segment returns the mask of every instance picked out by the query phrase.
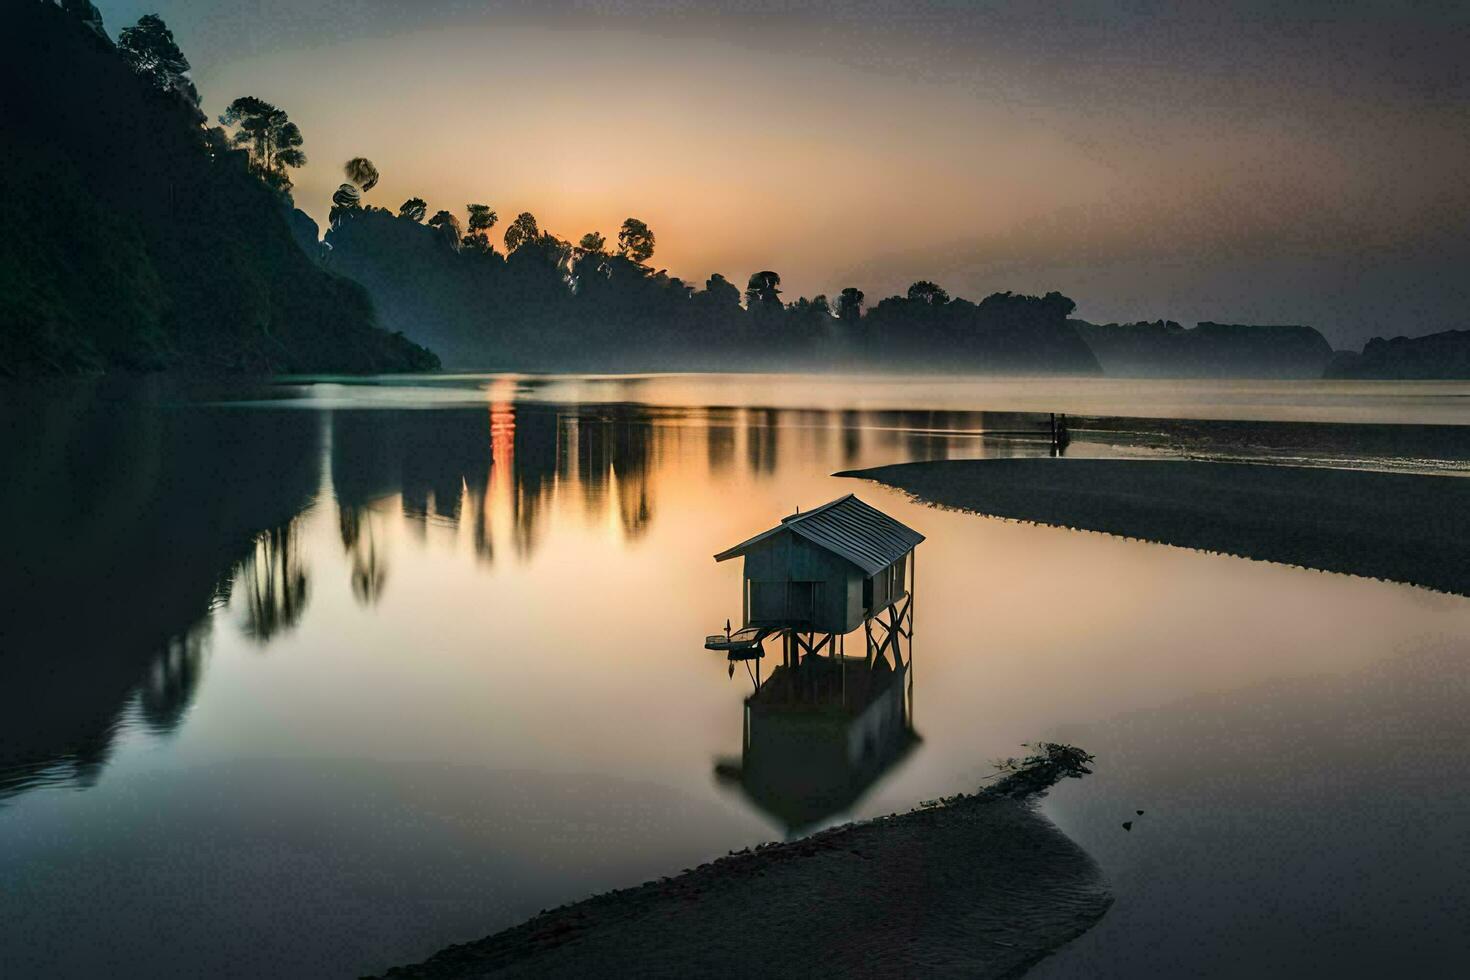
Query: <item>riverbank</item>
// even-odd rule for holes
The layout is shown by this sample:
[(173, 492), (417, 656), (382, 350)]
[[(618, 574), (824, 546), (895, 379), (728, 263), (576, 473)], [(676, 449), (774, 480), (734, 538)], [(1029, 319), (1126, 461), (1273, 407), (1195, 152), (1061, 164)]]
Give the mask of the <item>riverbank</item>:
[(742, 851), (681, 874), (564, 906), (485, 939), (448, 948), (422, 963), (386, 972), (393, 978), (453, 978), (527, 976), (754, 976), (835, 974), (849, 976), (1011, 976), (1034, 963), (1096, 923), (1112, 901), (1094, 861), (1035, 810), (1034, 802), (1060, 779), (1088, 774), (1091, 757), (1070, 746), (1042, 746), (1043, 751), (977, 793), (935, 801), (903, 814), (838, 827), (804, 839)]
[(1171, 460), (1039, 459), (992, 459), (912, 463), (841, 472), (835, 475), (869, 480), (905, 491), (923, 502), (988, 515), (1137, 538), (1195, 549), (1412, 584), (1470, 596), (1470, 568), (1464, 561), (1464, 542), (1470, 534), (1470, 479), (1335, 469)]

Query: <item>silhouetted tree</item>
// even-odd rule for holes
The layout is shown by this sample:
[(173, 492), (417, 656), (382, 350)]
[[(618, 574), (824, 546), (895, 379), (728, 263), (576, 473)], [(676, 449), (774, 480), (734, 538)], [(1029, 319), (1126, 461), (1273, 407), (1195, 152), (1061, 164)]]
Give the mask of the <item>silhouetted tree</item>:
[(1043, 296), (1041, 301), (1043, 309), (1050, 315), (1064, 319), (1072, 314), (1076, 309), (1076, 304), (1072, 299), (1057, 291), (1050, 291)]
[(371, 190), (378, 182), (380, 178), (380, 173), (374, 164), (368, 159), (364, 157), (354, 157), (344, 164), (344, 172), (349, 181), (365, 193)]
[(439, 210), (428, 221), (429, 226), (438, 230), (451, 247), (457, 251), (460, 247), (462, 234), (461, 227), (457, 218), (454, 214), (446, 210)]
[(329, 217), (330, 223), (335, 227), (346, 214), (361, 210), (361, 195), (357, 187), (351, 183), (342, 183), (332, 197), (332, 207)]
[(407, 200), (401, 205), (398, 213), (400, 218), (406, 218), (416, 223), (422, 222), (427, 214), (427, 204), (422, 198), (414, 197)]
[(466, 205), (468, 217), (468, 230), (463, 240), (465, 247), (481, 252), (491, 252), (493, 248), (490, 243), (488, 233), (498, 221), (498, 214), (486, 204), (471, 203)]
[(508, 253), (513, 253), (528, 242), (536, 240), (541, 235), (535, 216), (529, 212), (522, 212), (513, 221), (507, 229), (504, 236), (504, 242)]
[(847, 287), (842, 290), (837, 300), (836, 311), (838, 318), (846, 321), (858, 319), (862, 314), (864, 298), (864, 293), (854, 287)]
[(722, 274), (714, 273), (706, 280), (704, 294), (711, 305), (717, 307), (738, 307), (740, 300), (740, 291), (734, 284), (729, 282)]
[(606, 252), (606, 238), (600, 232), (592, 231), (583, 235), (573, 251), (573, 258), (570, 266), (572, 285), (579, 295), (585, 298), (592, 296), (598, 282), (605, 281), (611, 274), (611, 269)]
[(655, 253), (655, 235), (643, 221), (630, 217), (624, 221), (619, 232), (618, 240), (621, 253), (640, 264), (646, 261)]
[[(951, 298), (948, 302), (938, 303), (922, 282), (906, 296), (888, 297), (866, 311), (862, 318), (861, 339), (873, 346), (881, 339), (885, 350), (919, 363), (931, 363), (935, 356), (956, 367), (977, 367), (987, 371), (1062, 370), (1089, 373), (1096, 370), (1096, 360), (1079, 333), (1066, 319), (1073, 308), (1071, 300), (1057, 292), (1041, 297), (996, 292), (977, 304), (961, 298)], [(876, 346), (869, 347), (868, 354), (877, 355)]]
[(251, 169), (270, 185), (288, 191), (292, 185), (285, 168), (298, 168), (306, 163), (306, 155), (301, 149), (303, 138), (297, 125), (290, 121), (286, 112), (259, 98), (246, 96), (235, 99), (220, 117), (221, 125), (239, 127), (231, 138), (232, 144), (248, 149)]
[(793, 353), (797, 353), (797, 348), (820, 344), (830, 340), (834, 321), (829, 303), (824, 294), (810, 299), (802, 297), (787, 306), (785, 319), (782, 325), (784, 340), (793, 345)]
[(754, 274), (749, 278), (745, 294), (747, 310), (757, 313), (776, 313), (781, 311), (782, 305), (779, 286), (781, 281), (780, 276), (774, 271), (765, 270)]
[(498, 220), (498, 214), (486, 204), (467, 204), (468, 220), (468, 229), (469, 233), (487, 232), (494, 227)]
[(950, 298), (946, 290), (931, 281), (921, 280), (911, 284), (907, 291), (907, 298), (911, 301), (940, 306), (949, 302)]
[(564, 283), (571, 275), (570, 261), (574, 251), (572, 244), (548, 232), (542, 232), (522, 242), (511, 255), (515, 259), (514, 268), (521, 269), (536, 267), (543, 267), (554, 272), (558, 282)]
[(176, 44), (173, 34), (160, 17), (155, 14), (148, 14), (140, 18), (136, 25), (121, 30), (118, 41), (118, 50), (136, 73), (147, 79), (159, 90), (177, 93), (194, 107), (199, 104), (198, 92), (186, 73), (190, 70), (190, 63)]
[(827, 296), (820, 294), (812, 299), (801, 297), (787, 307), (789, 311), (799, 316), (808, 316), (812, 317), (823, 316), (830, 317), (832, 312)]

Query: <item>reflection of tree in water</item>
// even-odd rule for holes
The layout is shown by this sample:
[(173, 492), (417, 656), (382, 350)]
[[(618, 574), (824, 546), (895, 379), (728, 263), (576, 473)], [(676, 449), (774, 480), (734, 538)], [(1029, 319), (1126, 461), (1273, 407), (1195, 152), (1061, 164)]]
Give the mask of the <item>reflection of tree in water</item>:
[(115, 736), (123, 720), (120, 715), (112, 718), (105, 726), (87, 733), (60, 752), (51, 753), (38, 760), (23, 759), (0, 766), (0, 805), (8, 798), (39, 787), (70, 784), (84, 788), (94, 786), (113, 753)]
[(590, 517), (601, 512), (607, 498), (612, 469), (613, 440), (606, 433), (612, 422), (608, 418), (587, 414), (568, 421), (569, 454), (575, 457), (576, 474), (582, 493), (584, 512)]
[(856, 462), (860, 456), (862, 444), (862, 423), (858, 411), (848, 409), (841, 412), (840, 423), (842, 434), (842, 450), (844, 463), (850, 465)]
[(170, 639), (152, 664), (138, 690), (138, 705), (140, 714), (147, 727), (155, 734), (171, 733), (177, 729), (194, 698), (203, 676), (212, 619), (207, 618), (184, 634)]
[(344, 549), (350, 557), (352, 565), (351, 580), (354, 594), (361, 603), (372, 606), (379, 600), (387, 579), (387, 564), (385, 556), (379, 551), (373, 513), (369, 507), (338, 505), (339, 527)]
[(139, 724), (155, 735), (166, 735), (178, 730), (202, 683), (213, 620), (208, 614), (180, 636), (170, 637), (152, 659), (131, 697), (122, 701), (63, 748), (33, 755), (24, 744), (7, 746), (20, 759), (0, 760), (0, 800), (43, 786), (71, 785), (85, 788), (94, 786), (112, 756), (120, 730)]
[(517, 554), (529, 557), (539, 542), (545, 511), (558, 469), (558, 417), (553, 411), (539, 407), (529, 408), (522, 407), (515, 416), (512, 446), (513, 476), (512, 517), (514, 525), (514, 540)]
[(885, 457), (892, 458), (901, 450), (903, 439), (901, 414), (895, 411), (868, 411), (863, 417), (866, 428), (866, 439), (884, 452)]
[(747, 460), (752, 473), (773, 473), (777, 466), (779, 450), (778, 439), (780, 411), (774, 409), (750, 409), (746, 416)]
[(619, 502), (619, 514), (624, 531), (630, 537), (638, 537), (645, 533), (651, 521), (653, 508), (652, 498), (653, 426), (645, 411), (631, 417), (626, 415), (615, 428), (614, 470), (618, 482)]
[[(332, 440), (332, 482), (340, 508), (363, 508), (398, 493), (409, 528), (422, 534), (431, 520), (455, 526), (464, 518), (464, 507), (470, 508), (469, 519), (476, 531), (477, 553), (487, 556), (492, 553), (484, 505), (491, 464), (492, 421), (482, 409), (433, 411), (351, 411), (334, 413)], [(344, 546), (350, 528), (343, 526)]]
[(241, 566), (240, 583), (245, 609), (244, 633), (263, 644), (296, 625), (304, 611), (308, 596), (308, 578), (300, 551), (299, 528), (294, 520), (257, 535), (253, 549)]
[(562, 444), (563, 472), (568, 468), (567, 460), (574, 460), (585, 509), (589, 515), (601, 514), (612, 486), (616, 485), (618, 513), (621, 525), (628, 536), (636, 537), (645, 532), (651, 522), (654, 509), (653, 476), (655, 427), (650, 412), (641, 406), (608, 405), (587, 410), (577, 417), (562, 417), (558, 434)]
[(7, 561), (24, 570), (4, 592), (11, 611), (0, 619), (0, 796), (42, 783), (86, 784), (104, 766), (119, 728), (165, 729), (180, 723), (204, 669), (201, 635), (256, 545), (256, 534), (298, 515), (320, 486), (321, 428), (313, 413), (162, 407), (174, 401), (196, 401), (165, 379), (107, 379), (50, 390), (0, 390), (0, 412), (11, 438), (0, 442), (0, 467), (10, 478), (0, 482), (0, 511), (26, 515), (6, 534)]
[(734, 409), (714, 408), (707, 412), (706, 423), (708, 463), (710, 471), (714, 476), (721, 476), (729, 471), (734, 460), (736, 433), (736, 422)]
[(341, 411), (333, 418), (332, 475), (344, 545), (353, 555), (365, 602), (383, 582), (382, 538), (370, 539), (367, 514), (354, 511), (398, 492), (409, 526), (422, 531), (427, 524), (468, 525), (467, 537), (476, 554), (488, 562), (495, 556), (495, 524), (500, 521), (517, 556), (532, 556), (544, 534), (558, 493), (580, 495), (587, 516), (596, 518), (615, 506), (620, 525), (630, 537), (644, 533), (655, 513), (654, 473), (656, 432), (650, 412), (642, 406), (614, 404), (565, 408), (505, 401), (484, 408), (427, 412), (393, 411)]
[[(403, 443), (402, 488), (404, 514), (422, 521), (432, 515), (454, 525), (460, 520), (465, 488), (484, 488), (491, 467), (489, 421), (483, 411), (461, 412), (409, 413), (405, 421), (408, 431)], [(425, 418), (411, 418), (415, 415), (429, 416)]]
[(473, 550), (477, 558), (485, 564), (494, 563), (494, 543), (488, 508), (488, 486), (475, 487), (471, 486), (468, 490), (469, 503), (471, 516), (471, 537)]
[(646, 531), (651, 522), (653, 509), (649, 494), (649, 486), (646, 480), (629, 488), (627, 493), (620, 494), (620, 518), (626, 536), (631, 539), (641, 537)]
[(952, 413), (943, 411), (905, 412), (899, 414), (900, 425), (905, 429), (905, 449), (908, 458), (922, 461), (941, 460), (949, 458), (951, 439), (947, 431), (956, 425)]

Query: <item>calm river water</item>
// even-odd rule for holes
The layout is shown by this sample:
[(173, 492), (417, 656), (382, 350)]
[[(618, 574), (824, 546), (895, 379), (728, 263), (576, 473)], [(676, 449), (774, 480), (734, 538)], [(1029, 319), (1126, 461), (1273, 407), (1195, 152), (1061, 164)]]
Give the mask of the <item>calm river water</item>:
[[(0, 650), (0, 976), (348, 976), (405, 962), (515, 923), (540, 909), (685, 868), (733, 849), (974, 787), (1025, 741), (1066, 738), (1098, 754), (1097, 775), (1055, 790), (1044, 811), (1102, 863), (1118, 901), (1099, 926), (1037, 969), (1039, 976), (1441, 975), (1470, 967), (1470, 761), (1470, 599), (1393, 584), (932, 509), (833, 471), (914, 459), (1050, 454), (1037, 411), (1073, 415), (1072, 456), (1179, 454), (1463, 474), (1470, 466), (1470, 386), (993, 382), (727, 377), (551, 378), (470, 377), (235, 386), (62, 386), (4, 393), (5, 553)], [(790, 514), (852, 491), (928, 536), (918, 553), (910, 749), (862, 780), (857, 802), (796, 801), (808, 824), (727, 776), (740, 757), (748, 678), (700, 643), (740, 610), (740, 565), (711, 555)]]

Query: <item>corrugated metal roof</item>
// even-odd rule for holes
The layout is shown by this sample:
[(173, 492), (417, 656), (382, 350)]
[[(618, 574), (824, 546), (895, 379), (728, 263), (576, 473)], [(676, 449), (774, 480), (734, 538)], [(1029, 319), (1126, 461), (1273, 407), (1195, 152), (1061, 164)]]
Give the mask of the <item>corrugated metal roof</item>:
[(714, 556), (717, 562), (743, 554), (756, 544), (778, 533), (790, 531), (851, 562), (869, 575), (873, 575), (905, 555), (925, 539), (923, 535), (865, 503), (851, 493), (805, 513), (794, 514), (783, 519), (782, 523)]

